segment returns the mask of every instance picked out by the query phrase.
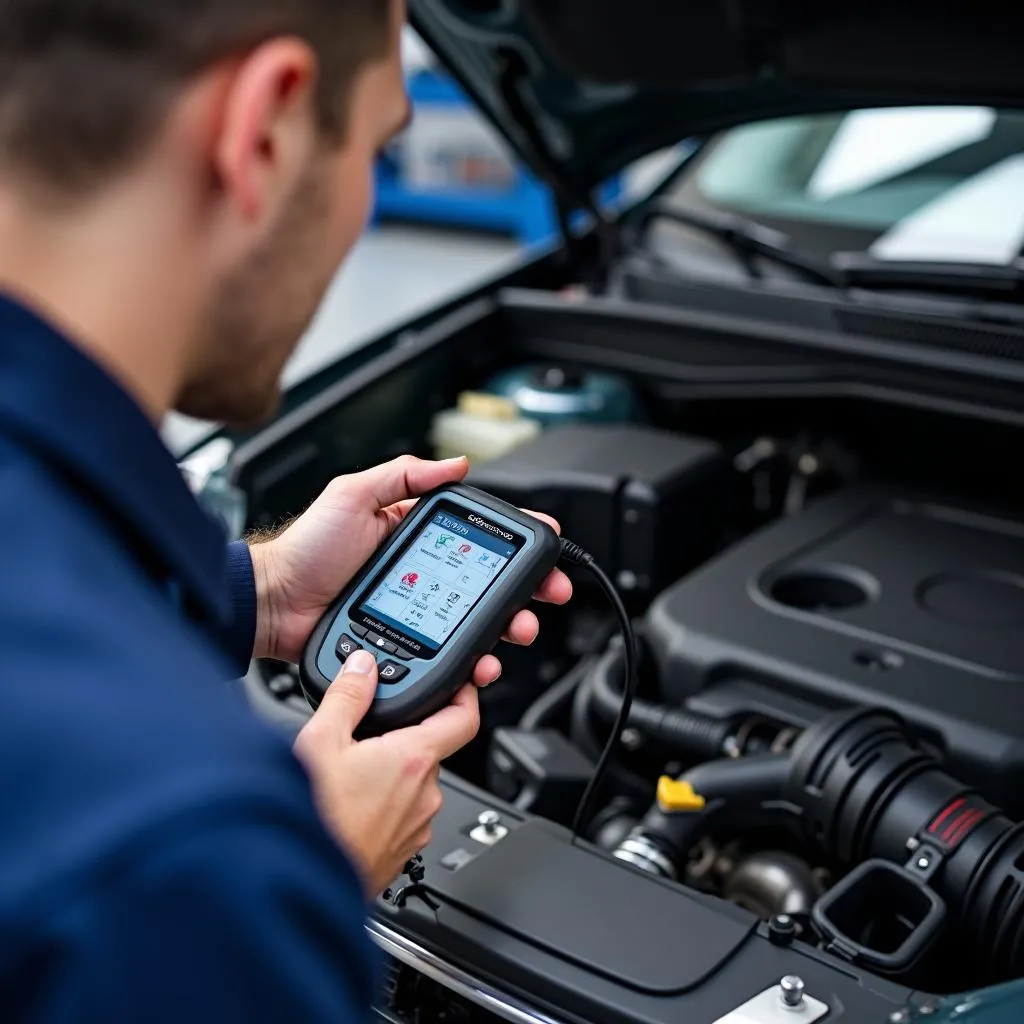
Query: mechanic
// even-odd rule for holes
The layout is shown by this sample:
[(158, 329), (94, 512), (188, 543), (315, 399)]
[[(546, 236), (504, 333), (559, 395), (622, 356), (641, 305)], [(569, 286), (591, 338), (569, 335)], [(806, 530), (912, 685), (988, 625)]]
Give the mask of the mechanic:
[[(450, 706), (418, 727), (362, 743), (351, 737), (377, 685), (373, 658), (353, 656), (294, 746), (255, 719), (227, 680), (244, 672), (252, 656), (294, 660), (322, 611), (424, 490), (463, 477), (467, 463), (402, 460), (334, 481), (308, 511), (281, 533), (229, 547), (190, 495), (158, 432), (169, 409), (247, 427), (264, 419), (276, 406), (279, 374), (367, 217), (374, 157), (409, 117), (399, 53), (403, 9), (383, 0), (10, 0), (0, 6), (0, 648), (3, 661), (0, 736), (0, 1014), (4, 1021), (352, 1021), (368, 1018), (376, 964), (363, 930), (367, 903), (427, 841), (440, 801), (438, 764), (471, 739), (480, 725), (476, 690), (471, 683)], [(539, 625), (529, 610), (510, 625), (510, 640), (531, 643)], [(555, 573), (537, 598), (562, 603), (571, 595), (567, 578)], [(489, 656), (475, 668), (477, 686), (495, 680), (501, 665)]]

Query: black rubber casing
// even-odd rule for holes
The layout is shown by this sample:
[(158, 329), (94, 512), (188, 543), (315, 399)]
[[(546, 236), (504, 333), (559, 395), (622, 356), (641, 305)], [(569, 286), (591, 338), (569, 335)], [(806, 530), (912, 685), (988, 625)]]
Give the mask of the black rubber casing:
[[(399, 686), (382, 685), (359, 729), (359, 736), (377, 735), (415, 724), (447, 705), (462, 686), (468, 682), (479, 659), (493, 650), (516, 613), (527, 605), (542, 582), (557, 564), (562, 546), (557, 534), (544, 522), (472, 487), (460, 484), (443, 486), (422, 498), (386, 543), (368, 560), (318, 623), (303, 653), (299, 666), (302, 689), (312, 708), (318, 707), (341, 665), (333, 652), (338, 632), (346, 629), (349, 608), (357, 601), (368, 582), (384, 570), (441, 503), (448, 502), (502, 524), (526, 539), (523, 545), (433, 659), (407, 661), (413, 677)], [(329, 672), (324, 671), (325, 663), (330, 661)]]

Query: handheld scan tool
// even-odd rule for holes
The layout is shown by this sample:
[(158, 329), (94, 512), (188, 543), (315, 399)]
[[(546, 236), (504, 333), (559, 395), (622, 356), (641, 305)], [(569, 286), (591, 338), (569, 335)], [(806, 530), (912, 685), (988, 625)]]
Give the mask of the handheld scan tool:
[(377, 656), (379, 684), (376, 697), (358, 733), (362, 736), (377, 735), (416, 723), (448, 704), (460, 688), (470, 680), (475, 663), (495, 647), (516, 613), (528, 604), (532, 596), (560, 559), (561, 543), (555, 532), (545, 523), (489, 495), (465, 485), (447, 485), (422, 498), (391, 537), (379, 548), (316, 626), (300, 663), (300, 679), (307, 699), (315, 709), (347, 659), (356, 650), (365, 649)]

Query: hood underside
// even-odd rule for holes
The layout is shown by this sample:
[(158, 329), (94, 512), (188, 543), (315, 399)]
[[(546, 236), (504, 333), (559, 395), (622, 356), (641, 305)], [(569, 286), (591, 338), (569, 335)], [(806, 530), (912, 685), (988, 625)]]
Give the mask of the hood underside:
[(741, 123), (804, 113), (899, 105), (958, 104), (1013, 107), (1024, 102), (1024, 10), (978, 2), (921, 3), (916, 0), (827, 4), (790, 0), (409, 0), (412, 24), (533, 169), (574, 201), (635, 160), (663, 147)]

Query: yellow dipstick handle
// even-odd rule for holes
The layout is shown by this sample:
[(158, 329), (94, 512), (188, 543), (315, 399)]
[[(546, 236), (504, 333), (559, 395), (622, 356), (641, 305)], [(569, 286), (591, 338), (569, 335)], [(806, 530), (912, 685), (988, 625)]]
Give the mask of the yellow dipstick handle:
[(657, 788), (657, 801), (661, 810), (666, 813), (698, 811), (705, 807), (705, 799), (696, 793), (689, 782), (674, 779), (668, 776), (662, 776), (659, 780)]

